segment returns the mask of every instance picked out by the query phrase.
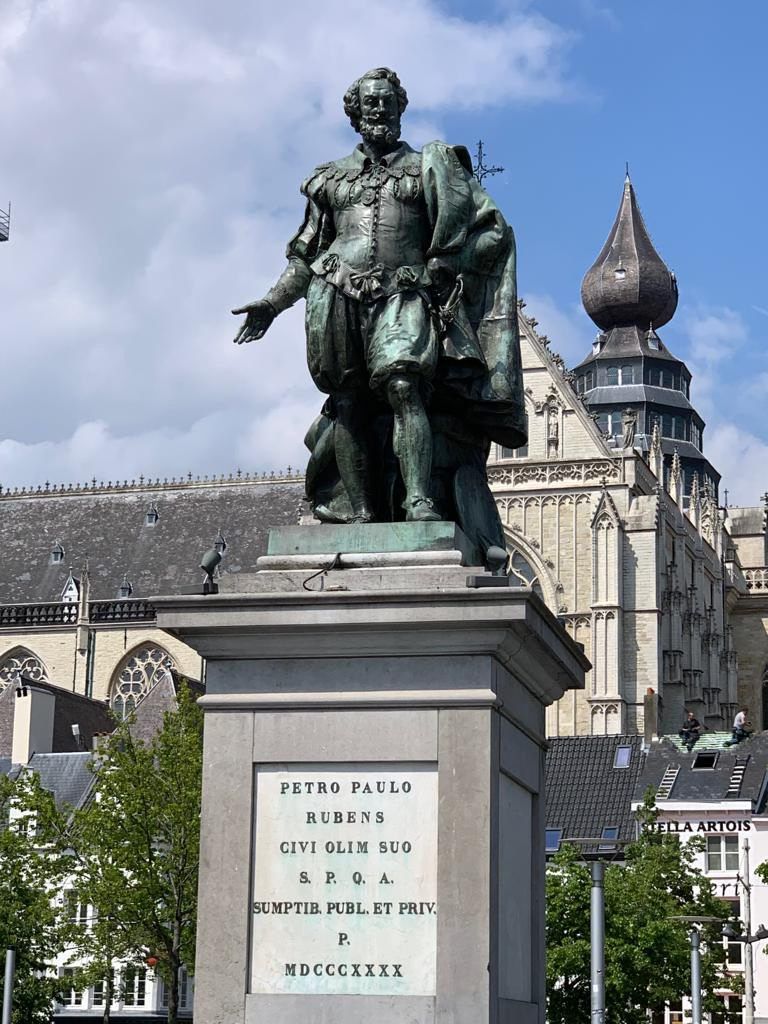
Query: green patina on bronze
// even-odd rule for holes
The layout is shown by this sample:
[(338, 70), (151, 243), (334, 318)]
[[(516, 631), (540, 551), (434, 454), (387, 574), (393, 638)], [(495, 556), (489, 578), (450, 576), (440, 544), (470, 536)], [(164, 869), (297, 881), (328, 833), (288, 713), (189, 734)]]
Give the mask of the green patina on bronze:
[(473, 174), (466, 149), (433, 141), (417, 152), (400, 139), (400, 119), (408, 100), (396, 74), (385, 67), (369, 72), (351, 86), (344, 98), (345, 110), (363, 140), (349, 156), (318, 167), (301, 186), (308, 203), (303, 224), (288, 246), (286, 270), (265, 297), (233, 311), (247, 316), (235, 339), (238, 344), (260, 339), (278, 314), (305, 297), (308, 365), (314, 382), (329, 397), (304, 438), (310, 453), (306, 476), (307, 495), (316, 517), (326, 523), (456, 521), (480, 551), (505, 546), (501, 523), (488, 485), (485, 467), (491, 441), (519, 448), (526, 440), (517, 315), (514, 235), (501, 214)]
[(479, 555), (456, 523), (441, 521), (424, 521), (420, 522), (393, 522), (383, 523), (328, 525), (321, 530), (309, 530), (300, 526), (270, 529), (267, 555), (274, 556), (324, 554), (339, 552), (344, 554), (443, 551), (461, 550), (468, 565), (477, 564)]

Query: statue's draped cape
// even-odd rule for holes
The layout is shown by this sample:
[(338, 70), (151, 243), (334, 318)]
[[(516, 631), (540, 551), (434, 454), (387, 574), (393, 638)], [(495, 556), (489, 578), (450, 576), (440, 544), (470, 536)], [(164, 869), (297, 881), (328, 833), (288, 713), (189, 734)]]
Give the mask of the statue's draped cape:
[[(516, 257), (514, 233), (491, 198), (474, 178), (470, 156), (464, 147), (451, 147), (436, 141), (425, 146), (422, 155), (423, 188), (433, 237), (427, 257), (450, 257), (463, 281), (463, 309), (441, 337), (446, 367), (440, 377), (446, 390), (456, 396), (457, 405), (477, 433), (506, 447), (517, 448), (527, 441), (517, 316)], [(461, 374), (461, 355), (470, 356), (475, 338), (484, 365), (480, 372)]]

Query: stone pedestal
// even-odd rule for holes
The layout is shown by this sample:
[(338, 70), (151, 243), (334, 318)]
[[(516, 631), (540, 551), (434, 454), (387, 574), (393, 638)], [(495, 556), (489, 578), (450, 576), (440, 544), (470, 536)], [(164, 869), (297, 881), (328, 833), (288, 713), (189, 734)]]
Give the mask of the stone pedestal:
[(206, 657), (204, 788), (195, 1019), (198, 1024), (538, 1024), (544, 1019), (544, 708), (568, 688), (582, 686), (588, 661), (541, 602), (528, 591), (505, 588), (471, 589), (455, 573), (435, 585), (434, 566), (423, 565), (403, 589), (325, 589), (160, 599), (158, 622)]

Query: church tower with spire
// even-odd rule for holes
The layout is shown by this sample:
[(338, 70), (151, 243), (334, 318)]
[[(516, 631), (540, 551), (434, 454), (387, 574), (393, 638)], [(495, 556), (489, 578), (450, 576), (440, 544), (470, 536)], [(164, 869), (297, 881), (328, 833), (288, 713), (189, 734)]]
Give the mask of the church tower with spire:
[(599, 329), (590, 354), (575, 368), (576, 388), (611, 444), (620, 449), (630, 444), (646, 453), (651, 447), (654, 429), (658, 427), (667, 475), (671, 470), (676, 452), (684, 496), (689, 497), (697, 477), (700, 491), (709, 492), (716, 501), (720, 476), (703, 455), (704, 422), (690, 402), (690, 373), (686, 365), (669, 351), (656, 331), (670, 321), (679, 302), (676, 276), (670, 271), (654, 247), (642, 217), (628, 172), (617, 216), (603, 248), (583, 279), (581, 293), (584, 308)]

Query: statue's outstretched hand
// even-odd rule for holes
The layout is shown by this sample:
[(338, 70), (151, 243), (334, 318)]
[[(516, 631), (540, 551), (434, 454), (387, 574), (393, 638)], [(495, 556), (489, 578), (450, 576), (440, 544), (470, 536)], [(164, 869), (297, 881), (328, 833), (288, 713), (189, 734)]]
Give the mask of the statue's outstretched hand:
[(246, 314), (246, 319), (233, 340), (236, 345), (260, 340), (264, 335), (277, 315), (275, 310), (268, 300), (261, 299), (232, 310), (233, 315)]

